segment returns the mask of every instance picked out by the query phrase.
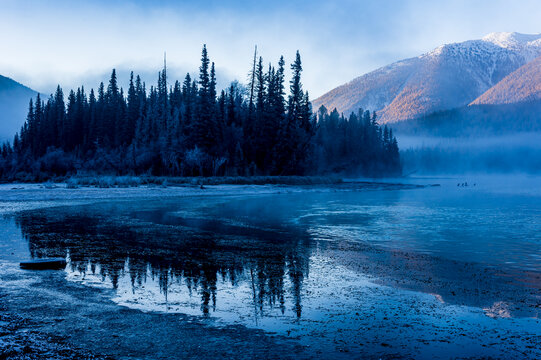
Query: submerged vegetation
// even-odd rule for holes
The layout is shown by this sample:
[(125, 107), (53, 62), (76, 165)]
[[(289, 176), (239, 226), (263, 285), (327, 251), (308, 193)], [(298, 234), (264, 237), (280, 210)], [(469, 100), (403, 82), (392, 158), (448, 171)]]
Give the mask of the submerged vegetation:
[(66, 102), (63, 90), (58, 86), (56, 93), (45, 102), (39, 96), (30, 103), (26, 122), (11, 144), (5, 142), (0, 153), (0, 177), (5, 180), (45, 180), (53, 176), (86, 175), (143, 175), (188, 177), (313, 175), (334, 173), (379, 176), (400, 174), (401, 168), (397, 143), (391, 131), (378, 125), (375, 113), (359, 111), (348, 118), (322, 108), (314, 116), (308, 94), (301, 84), (302, 63), (298, 51), (293, 65), (288, 97), (285, 92), (285, 63), (282, 56), (276, 66), (264, 67), (262, 58), (255, 53), (248, 86), (233, 82), (228, 89), (217, 92), (215, 67), (203, 46), (198, 81), (187, 74), (183, 82), (168, 83), (166, 66), (159, 72), (157, 86), (151, 86), (148, 91), (145, 83), (132, 73), (127, 94), (117, 83), (116, 70), (112, 71), (108, 86), (101, 83), (96, 93), (92, 88), (88, 96), (83, 87), (70, 91)]

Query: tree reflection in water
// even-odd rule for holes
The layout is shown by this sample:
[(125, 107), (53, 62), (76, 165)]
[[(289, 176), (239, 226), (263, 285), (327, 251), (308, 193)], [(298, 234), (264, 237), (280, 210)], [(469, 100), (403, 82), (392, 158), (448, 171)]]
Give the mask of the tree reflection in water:
[(70, 270), (84, 274), (89, 271), (100, 276), (102, 283), (109, 279), (113, 288), (117, 290), (120, 277), (129, 276), (133, 293), (146, 285), (148, 276), (158, 280), (160, 291), (167, 302), (171, 284), (184, 283), (189, 293), (196, 292), (200, 297), (202, 314), (207, 315), (216, 309), (216, 300), (220, 296), (217, 284), (222, 279), (235, 289), (242, 280), (250, 283), (253, 304), (238, 304), (238, 306), (253, 306), (256, 318), (264, 315), (265, 308), (279, 308), (282, 314), (286, 311), (286, 296), (292, 298), (294, 312), (299, 319), (302, 314), (302, 281), (308, 273), (311, 242), (306, 232), (300, 227), (288, 228), (283, 224), (275, 229), (250, 228), (224, 223), (215, 219), (195, 218), (188, 219), (172, 215), (167, 209), (135, 210), (118, 205), (99, 204), (90, 206), (46, 209), (18, 214), (16, 221), (29, 245), (31, 256), (35, 258), (70, 256)]

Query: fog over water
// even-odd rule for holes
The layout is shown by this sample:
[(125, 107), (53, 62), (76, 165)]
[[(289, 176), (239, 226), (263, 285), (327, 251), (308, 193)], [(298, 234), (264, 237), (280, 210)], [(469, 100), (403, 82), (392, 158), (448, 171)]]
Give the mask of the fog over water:
[(446, 174), (477, 173), (526, 173), (537, 174), (541, 173), (541, 132), (524, 132), (497, 136), (447, 137), (403, 135), (397, 135), (404, 167), (404, 174), (408, 175), (413, 173), (422, 174)]

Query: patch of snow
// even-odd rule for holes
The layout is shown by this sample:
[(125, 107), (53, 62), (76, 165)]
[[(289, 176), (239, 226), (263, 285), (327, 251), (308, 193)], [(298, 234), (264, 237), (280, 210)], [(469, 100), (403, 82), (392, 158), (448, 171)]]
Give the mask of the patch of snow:
[(489, 34), (482, 38), (483, 41), (492, 43), (503, 48), (518, 48), (522, 47), (527, 46), (532, 43), (541, 39), (541, 34), (522, 34), (514, 32), (494, 32)]

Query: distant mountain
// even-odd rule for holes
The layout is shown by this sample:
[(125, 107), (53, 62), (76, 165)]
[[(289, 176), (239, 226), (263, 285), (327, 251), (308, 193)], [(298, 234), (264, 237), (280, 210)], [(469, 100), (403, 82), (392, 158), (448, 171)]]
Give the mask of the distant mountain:
[(37, 92), (9, 78), (0, 75), (0, 141), (10, 140), (11, 141), (16, 132), (18, 132), (25, 121), (28, 109), (28, 105), (31, 98), (35, 98), (37, 96)]
[(487, 104), (508, 104), (533, 101), (541, 99), (541, 56), (524, 65), (507, 76), (471, 103), (472, 105)]
[(461, 107), (471, 103), (510, 74), (541, 56), (541, 34), (529, 35), (514, 33), (492, 33), (482, 39), (444, 45), (426, 54), (394, 63), (357, 78), (333, 90), (313, 101), (314, 110), (323, 105), (330, 109), (336, 108), (341, 112), (348, 113), (356, 111), (360, 108), (377, 111), (381, 122), (393, 122), (415, 118), (438, 111)]

